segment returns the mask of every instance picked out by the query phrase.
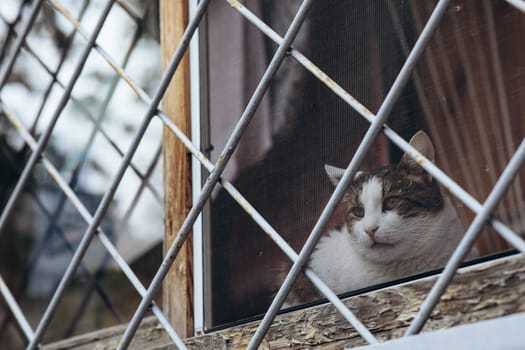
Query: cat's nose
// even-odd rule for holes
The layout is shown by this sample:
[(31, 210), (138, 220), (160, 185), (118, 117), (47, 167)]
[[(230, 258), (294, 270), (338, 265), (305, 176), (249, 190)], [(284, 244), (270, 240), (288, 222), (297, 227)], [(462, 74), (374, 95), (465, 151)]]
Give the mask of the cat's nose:
[(366, 234), (373, 239), (375, 234), (378, 229), (378, 226), (376, 225), (374, 226), (373, 226), (366, 228), (365, 229)]

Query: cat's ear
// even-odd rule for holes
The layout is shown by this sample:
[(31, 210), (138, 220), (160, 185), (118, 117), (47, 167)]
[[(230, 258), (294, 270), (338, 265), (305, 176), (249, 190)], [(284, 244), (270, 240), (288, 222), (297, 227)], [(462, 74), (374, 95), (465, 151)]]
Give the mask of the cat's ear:
[[(325, 164), (325, 170), (330, 179), (330, 181), (335, 185), (333, 186), (337, 186), (345, 171), (345, 169), (338, 168), (327, 164)], [(354, 181), (356, 179), (363, 174), (365, 174), (361, 171), (358, 171), (354, 177)]]
[(345, 169), (337, 168), (337, 167), (326, 164), (325, 165), (325, 170), (330, 180), (334, 185), (335, 186), (337, 186), (344, 173)]
[[(398, 164), (398, 170), (404, 172), (408, 175), (412, 177), (416, 180), (421, 179), (430, 181), (432, 178), (419, 164), (417, 160), (413, 158), (406, 152)], [(434, 148), (430, 139), (426, 133), (422, 131), (418, 131), (411, 139), (409, 143), (424, 156), (431, 161), (434, 162), (435, 158), (435, 153)]]

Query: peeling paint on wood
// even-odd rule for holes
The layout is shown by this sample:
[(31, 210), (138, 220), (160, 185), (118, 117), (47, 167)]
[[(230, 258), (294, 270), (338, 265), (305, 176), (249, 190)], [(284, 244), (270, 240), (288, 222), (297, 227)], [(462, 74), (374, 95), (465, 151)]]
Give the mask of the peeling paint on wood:
[[(425, 327), (424, 331), (440, 329), (525, 311), (525, 260), (520, 255), (497, 260), (461, 270), (447, 290)], [(260, 349), (338, 349), (366, 345), (355, 331), (337, 312), (331, 305), (325, 304), (277, 316)], [(436, 278), (436, 276), (423, 279), (346, 299), (345, 303), (368, 328), (381, 340), (396, 338), (402, 335)], [(189, 349), (244, 349), (257, 326), (258, 321), (243, 325), (185, 340)], [(43, 347), (47, 350), (83, 349), (110, 349), (116, 343), (124, 328), (121, 326), (85, 335)], [(132, 349), (167, 350), (175, 349), (156, 321), (151, 318), (144, 322), (132, 345)]]

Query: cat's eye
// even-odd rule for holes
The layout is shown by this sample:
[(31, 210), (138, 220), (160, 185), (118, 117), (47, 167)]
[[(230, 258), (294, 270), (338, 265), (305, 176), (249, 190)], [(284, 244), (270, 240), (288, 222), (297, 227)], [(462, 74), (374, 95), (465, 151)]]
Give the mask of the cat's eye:
[(387, 197), (383, 202), (383, 211), (394, 209), (396, 207), (397, 207), (400, 202), (400, 198), (396, 197)]
[(351, 211), (352, 215), (358, 218), (362, 218), (364, 215), (364, 208), (362, 207), (357, 206), (352, 208), (351, 207)]

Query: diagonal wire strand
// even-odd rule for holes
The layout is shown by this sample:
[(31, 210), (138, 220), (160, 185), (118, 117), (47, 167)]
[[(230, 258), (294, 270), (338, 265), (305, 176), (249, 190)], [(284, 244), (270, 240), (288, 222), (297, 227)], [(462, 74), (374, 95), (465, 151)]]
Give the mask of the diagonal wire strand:
[[(363, 117), (370, 122), (375, 118), (374, 114), (344, 89), (300, 52), (291, 46), (289, 55), (293, 58)], [(475, 212), (480, 211), (481, 205), (478, 201), (451, 179), (442, 171), (426, 160), (424, 168), (442, 184), (451, 190), (452, 194)], [(278, 44), (284, 39), (236, 0), (228, 0), (236, 10), (272, 40)], [(109, 54), (101, 47), (96, 45), (95, 49), (102, 57), (144, 102), (149, 104), (151, 99), (111, 58)], [(511, 230), (499, 220), (493, 219), (489, 223), (500, 235), (520, 251), (525, 252), (525, 243)], [(166, 114), (159, 110), (157, 115), (164, 124), (183, 141), (186, 146), (201, 163), (205, 164), (207, 160), (176, 126), (172, 124)], [(409, 152), (424, 160), (420, 153), (412, 147), (393, 130), (385, 126), (385, 135), (395, 144), (406, 152)], [(78, 29), (80, 34), (87, 38), (86, 32), (64, 8), (56, 8)], [(53, 6), (59, 6), (56, 0), (50, 0)]]
[(22, 30), (20, 35), (17, 39), (16, 43), (14, 44), (14, 48), (10, 56), (4, 69), (1, 73), (0, 78), (0, 89), (2, 89), (6, 83), (16, 60), (24, 43), (27, 36), (32, 28), (33, 24), (36, 19), (41, 7), (43, 3), (43, 0), (37, 0), (33, 5), (29, 17)]
[(83, 69), (97, 36), (101, 29), (115, 0), (109, 0), (106, 4), (102, 15), (99, 19), (95, 28), (77, 63), (66, 88), (45, 130), (39, 139), (36, 149), (32, 153), (24, 168), (24, 169), (11, 195), (0, 216), (0, 232), (4, 229), (8, 218), (14, 208), (14, 205), (22, 192), (23, 188), (27, 182), (31, 173), (40, 157), (50, 138), (54, 128), (60, 116), (68, 101), (72, 91)]
[[(460, 135), (455, 127), (455, 123), (456, 119), (464, 119), (463, 112), (461, 105), (461, 98), (456, 89), (452, 89), (448, 95), (446, 83), (445, 85), (441, 76), (452, 77), (453, 73), (449, 58), (444, 49), (443, 37), (439, 30), (436, 32), (435, 43), (436, 48), (432, 47), (427, 48), (425, 61), (432, 86), (432, 91), (435, 96), (450, 96), (449, 100), (440, 98), (438, 100), (440, 109), (439, 113), (445, 121), (444, 124), (452, 127), (446, 129), (449, 137), (449, 141), (456, 153), (459, 159), (467, 159), (466, 154), (471, 154), (473, 151), (471, 142)], [(467, 162), (460, 162), (459, 167), (463, 175), (471, 180), (472, 186), (479, 194), (484, 186), (480, 183), (480, 177), (475, 174), (473, 168), (468, 166)], [(426, 0), (418, 3), (410, 2), (410, 6), (414, 17), (415, 26), (419, 31), (423, 26), (420, 10), (422, 4), (426, 5), (426, 12), (431, 11), (432, 3), (431, 5)], [(439, 133), (435, 133), (436, 139), (440, 140), (441, 138)], [(438, 63), (442, 65), (441, 70)]]
[[(119, 156), (123, 157), (124, 152), (109, 135), (107, 131), (97, 119), (75, 96), (71, 95), (70, 99), (76, 107), (78, 107), (93, 124), (97, 127), (97, 131), (99, 132), (103, 139), (107, 141), (112, 148), (116, 151)], [(148, 178), (144, 176), (133, 162), (129, 165), (132, 170), (146, 185), (158, 202), (162, 202), (162, 196), (152, 183), (150, 182)], [(44, 62), (40, 58), (27, 42), (24, 48), (38, 63), (41, 67), (45, 69), (48, 74), (52, 75), (54, 74), (51, 68)], [(66, 89), (66, 85), (58, 78), (54, 80), (56, 84), (63, 89)], [(122, 75), (117, 72), (117, 75), (123, 79)], [(0, 16), (0, 19), (6, 22), (6, 20)], [(118, 64), (112, 63), (116, 66)], [(87, 35), (85, 38), (88, 39)]]
[[(347, 102), (354, 102), (355, 104), (354, 108), (355, 108), (359, 111), (367, 111), (365, 107), (359, 104), (358, 102), (354, 100), (327, 76), (315, 67), (312, 68), (304, 63), (308, 63), (307, 59), (303, 56), (296, 50), (292, 49), (292, 56), (305, 66), (309, 70), (316, 76), (319, 78), (323, 78), (322, 81), (331, 88), (336, 90), (335, 92)], [(505, 228), (507, 232), (513, 235), (506, 235), (506, 239), (509, 240), (510, 239), (515, 241), (514, 244), (515, 245), (522, 242), (514, 236), (510, 230), (500, 223), (492, 221), (491, 224), (498, 226), (500, 231), (501, 231)], [(194, 155), (198, 152), (191, 148), (192, 144), (188, 141), (184, 144), (191, 150)], [(393, 136), (398, 136), (391, 130), (386, 130), (390, 138), (393, 138)], [(161, 119), (164, 123), (170, 127), (169, 122), (160, 115)], [(277, 40), (281, 40), (274, 31), (273, 36), (269, 35), (273, 40), (277, 35)], [(201, 154), (200, 156), (196, 155), (196, 156), (202, 163), (204, 158)], [(394, 143), (396, 143), (396, 140), (399, 147), (399, 142), (404, 142), (404, 140), (394, 139)], [(401, 146), (408, 147), (411, 152), (415, 151), (406, 144)], [(471, 209), (475, 210), (477, 206), (470, 204)], [(235, 8), (240, 12), (243, 8), (239, 6)], [(365, 117), (371, 118), (372, 117), (365, 112)], [(172, 132), (178, 133), (175, 132), (176, 128), (172, 128)], [(180, 132), (177, 136), (181, 137)], [(267, 30), (265, 33), (268, 35)]]
[[(511, 114), (509, 107), (507, 95), (503, 78), (504, 77), (500, 55), (498, 51), (498, 45), (496, 37), (496, 29), (494, 21), (494, 15), (492, 5), (488, 0), (483, 0), (483, 8), (487, 21), (488, 37), (489, 49), (492, 62), (495, 79), (496, 89), (496, 94), (500, 109), (499, 113), (502, 117), (502, 130), (504, 137), (502, 138), (507, 154), (511, 154), (515, 146), (512, 135), (512, 129)], [(522, 222), (525, 215), (525, 202), (517, 198), (517, 209), (518, 222)], [(513, 187), (516, 194), (522, 198), (524, 194), (524, 192), (520, 181), (515, 181)]]
[[(408, 81), (413, 70), (441, 20), (451, 0), (442, 0), (438, 3), (396, 78), (377, 114), (346, 169), (341, 179), (309, 236), (300, 253), (299, 258), (293, 265), (285, 280), (248, 345), (248, 349), (253, 350), (259, 346), (290, 291), (301, 270), (309, 258), (329, 219), (343, 196), (345, 191), (370, 147), (381, 130), (404, 87)], [(366, 341), (372, 344), (379, 342), (366, 328), (361, 330), (357, 329)]]
[[(78, 211), (86, 223), (91, 224), (94, 219), (87, 209), (64, 179), (61, 176), (58, 171), (45, 155), (42, 155), (42, 164), (46, 169), (50, 175), (66, 195), (72, 204)], [(146, 290), (138, 278), (116, 249), (111, 241), (99, 226), (97, 233), (99, 239), (109, 253), (140, 295), (141, 296), (145, 295)], [(36, 142), (29, 133), (23, 126), (18, 118), (8, 111), (4, 103), (0, 101), (2, 108), (9, 120), (14, 126), (28, 145), (33, 149), (36, 147)], [(167, 319), (157, 305), (153, 302), (152, 310), (155, 315), (175, 344), (181, 343), (180, 339)]]
[[(393, 143), (406, 153), (410, 153), (415, 157), (420, 160), (420, 165), (452, 194), (470, 209), (477, 214), (481, 209), (481, 204), (470, 194), (455, 182), (445, 173), (426, 158), (392, 129), (385, 124), (384, 133)], [(290, 51), (291, 56), (314, 76), (329, 88), (333, 92), (369, 122), (373, 122), (376, 116), (367, 108), (344, 89), (312, 62), (296, 49), (292, 47)], [(525, 254), (525, 242), (514, 232), (507, 226), (496, 218), (490, 218), (490, 225), (505, 239), (513, 246)], [(280, 43), (282, 39), (277, 33), (246, 8), (237, 2), (236, 8), (242, 15), (276, 43)], [(182, 133), (177, 131), (176, 127), (170, 126), (169, 121), (165, 118), (161, 116), (162, 121), (184, 142)], [(190, 144), (185, 143), (192, 153), (204, 164), (201, 155), (193, 151)]]
[(0, 63), (2, 63), (8, 52), (9, 46), (13, 44), (9, 38), (16, 37), (15, 33), (15, 29), (18, 24), (22, 19), (23, 9), (26, 5), (24, 2), (20, 2), (16, 17), (12, 21), (4, 20), (5, 23), (8, 28), (8, 30), (4, 37), (4, 41), (0, 49)]
[[(159, 116), (164, 123), (166, 123), (167, 122), (163, 120), (162, 115), (161, 113)], [(292, 57), (297, 58), (295, 57), (294, 56), (294, 52), (297, 52), (292, 49), (291, 54), (292, 52)], [(392, 130), (392, 133), (390, 135), (391, 138), (397, 135), (393, 134), (392, 135), (393, 131)], [(367, 116), (371, 118), (375, 117), (372, 115)], [(388, 129), (385, 129), (385, 133), (387, 133)], [(328, 78), (326, 81), (322, 81), (325, 82), (329, 82)], [(203, 160), (199, 158), (200, 162), (201, 161)], [(491, 222), (494, 223), (494, 221)], [(222, 184), (222, 179), (221, 182)], [(409, 145), (408, 147), (410, 147)]]
[(188, 235), (195, 221), (209, 197), (221, 174), (228, 162), (241, 137), (254, 114), (256, 109), (269, 86), (271, 80), (277, 71), (307, 14), (309, 9), (312, 4), (312, 0), (305, 0), (301, 5), (290, 26), (283, 41), (277, 50), (261, 79), (220, 155), (214, 168), (203, 187), (200, 196), (188, 214), (172, 244), (166, 253), (165, 257), (154, 278), (148, 289), (148, 297), (143, 299), (134, 315), (123, 336), (119, 344), (118, 349), (123, 349), (127, 348), (147, 309), (149, 304), (160, 287), (162, 282)]
[[(164, 75), (163, 76), (152, 101), (120, 165), (116, 174), (113, 178), (111, 185), (104, 195), (87, 230), (85, 231), (77, 249), (60, 282), (35, 332), (35, 337), (28, 346), (28, 350), (34, 350), (48, 326), (60, 300), (90, 244), (92, 239), (113, 199), (119, 184), (137, 149), (139, 144), (149, 125), (152, 118), (157, 112), (159, 104), (189, 44), (190, 39), (204, 15), (209, 1), (205, 0), (200, 3), (196, 14), (189, 23)], [(183, 342), (178, 342), (176, 346), (184, 346)], [(151, 299), (147, 306), (150, 307)]]
[[(413, 80), (417, 95), (426, 121), (429, 125), (432, 134), (435, 135), (437, 128), (437, 120), (435, 111), (433, 111), (428, 98), (425, 92), (421, 76), (416, 69), (413, 74)], [(407, 37), (405, 34), (402, 23), (394, 3), (393, 0), (388, 0), (387, 5), (388, 11), (393, 24), (393, 28), (396, 33), (403, 54), (406, 59), (410, 49)], [(444, 142), (439, 136), (432, 141), (435, 143), (437, 149), (444, 149)], [(447, 157), (442, 157), (441, 162), (445, 169), (451, 169), (449, 161)]]
[(4, 281), (0, 275), (0, 293), (3, 297), (14, 316), (22, 330), (26, 339), (30, 339), (34, 337), (34, 332), (32, 328), (20, 307)]
[[(60, 55), (57, 66), (53, 69), (49, 69), (48, 72), (50, 75), (51, 79), (42, 96), (40, 106), (34, 119), (32, 123), (32, 127), (30, 129), (31, 134), (35, 135), (37, 131), (38, 124), (42, 116), (42, 114), (51, 94), (53, 88), (58, 79), (58, 76), (62, 69), (69, 53), (73, 46), (73, 41), (76, 34), (76, 30), (72, 30), (65, 39), (62, 48), (60, 51)], [(80, 21), (84, 16), (90, 1), (84, 0), (78, 15)], [(29, 46), (29, 44), (25, 43), (25, 47)]]
[(517, 9), (525, 13), (525, 1), (523, 0), (505, 0), (507, 3), (513, 6)]
[(442, 273), (423, 302), (419, 311), (410, 325), (405, 334), (406, 336), (419, 333), (444, 292), (451, 282), (459, 266), (474, 244), (487, 220), (492, 214), (508, 189), (517, 173), (521, 168), (525, 160), (525, 139), (524, 139), (499, 178), (484, 204), (481, 210), (476, 216), (456, 249), (447, 263)]

